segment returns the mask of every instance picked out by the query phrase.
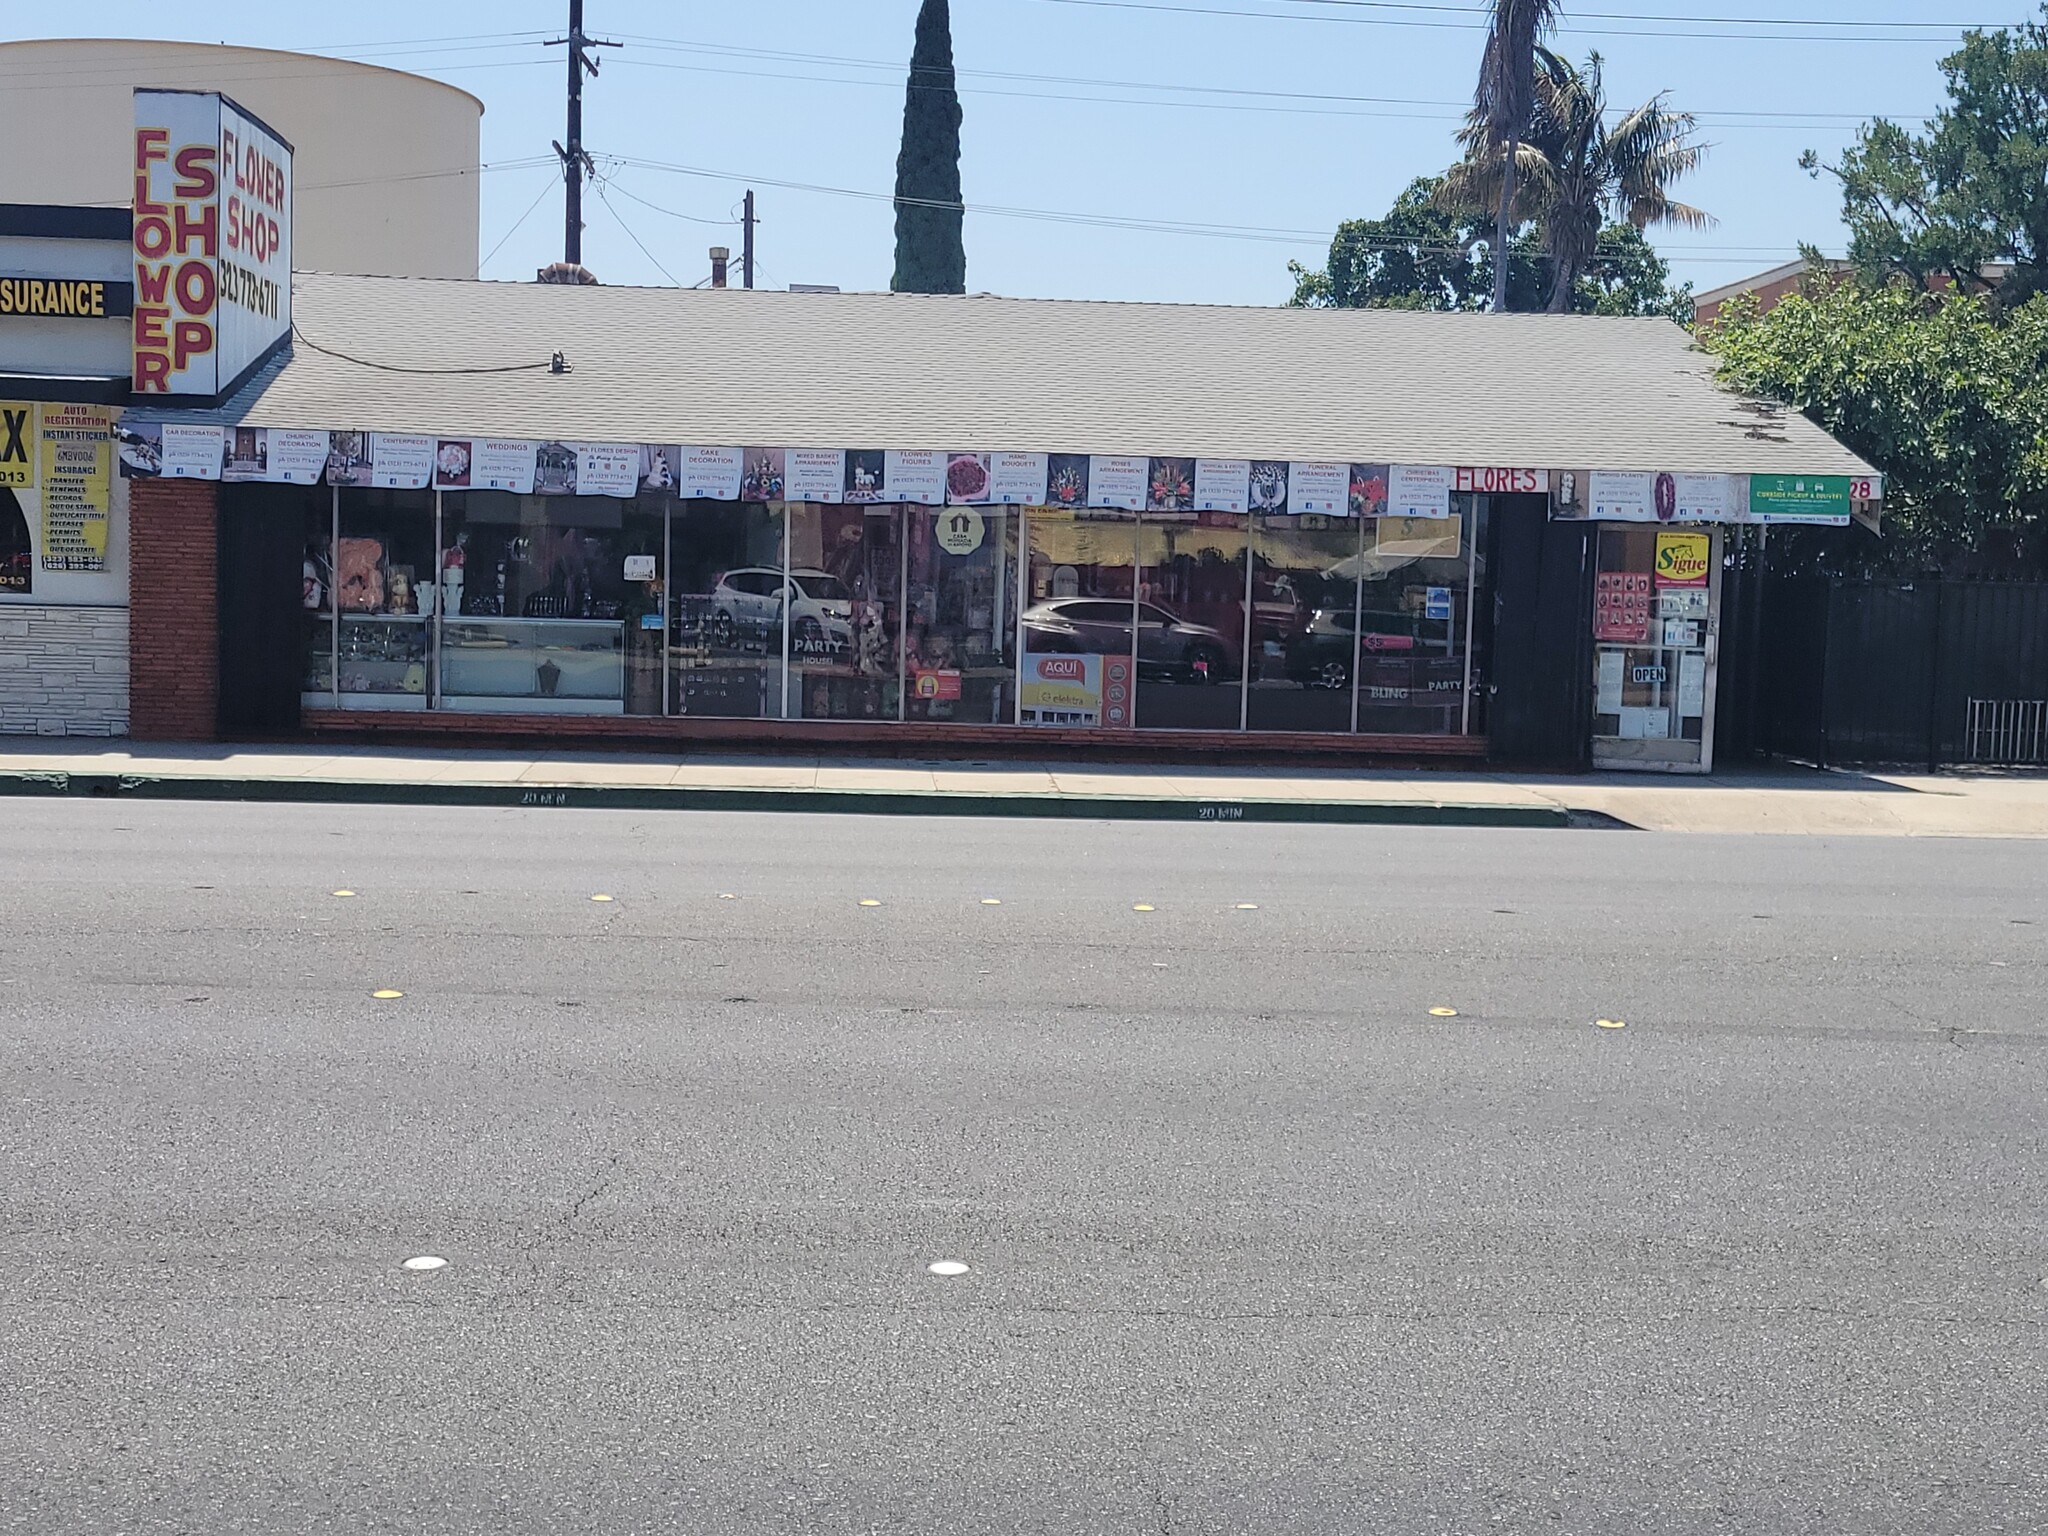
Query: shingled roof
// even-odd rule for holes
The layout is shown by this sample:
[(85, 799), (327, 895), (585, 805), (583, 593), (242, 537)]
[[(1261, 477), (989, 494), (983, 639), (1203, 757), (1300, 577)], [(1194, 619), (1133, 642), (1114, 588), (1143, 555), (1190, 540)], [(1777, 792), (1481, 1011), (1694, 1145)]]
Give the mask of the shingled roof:
[[(715, 444), (1109, 453), (1720, 473), (1866, 474), (1870, 467), (1796, 412), (1726, 393), (1684, 329), (1662, 319), (1197, 306), (890, 294), (830, 294), (592, 287), (300, 274), (294, 278), (296, 341), (291, 359), (268, 368), (212, 419), (268, 426), (514, 437)], [(557, 351), (569, 371), (549, 371)]]

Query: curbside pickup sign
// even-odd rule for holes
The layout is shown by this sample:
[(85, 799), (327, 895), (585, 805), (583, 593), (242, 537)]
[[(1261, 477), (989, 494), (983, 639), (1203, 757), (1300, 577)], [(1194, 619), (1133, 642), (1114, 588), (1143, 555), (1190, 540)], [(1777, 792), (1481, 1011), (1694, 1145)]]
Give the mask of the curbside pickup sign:
[(1851, 479), (1847, 476), (1806, 476), (1751, 474), (1749, 490), (1749, 513), (1751, 522), (1799, 523), (1846, 526), (1851, 516)]

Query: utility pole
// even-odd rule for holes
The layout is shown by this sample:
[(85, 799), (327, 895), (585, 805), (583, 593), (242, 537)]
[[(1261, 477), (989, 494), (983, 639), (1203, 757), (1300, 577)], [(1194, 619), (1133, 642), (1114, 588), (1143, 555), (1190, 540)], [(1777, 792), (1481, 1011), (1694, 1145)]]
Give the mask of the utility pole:
[(594, 164), (582, 144), (582, 90), (584, 69), (594, 78), (600, 73), (597, 56), (588, 50), (622, 46), (615, 41), (591, 39), (583, 31), (583, 0), (569, 0), (569, 36), (548, 41), (546, 46), (567, 46), (567, 145), (556, 141), (552, 146), (563, 163), (566, 190), (565, 203), (564, 261), (575, 266), (582, 264), (582, 186), (585, 173), (595, 176)]
[(742, 276), (744, 289), (751, 290), (755, 285), (755, 233), (756, 221), (754, 192), (750, 189), (745, 192), (743, 212)]

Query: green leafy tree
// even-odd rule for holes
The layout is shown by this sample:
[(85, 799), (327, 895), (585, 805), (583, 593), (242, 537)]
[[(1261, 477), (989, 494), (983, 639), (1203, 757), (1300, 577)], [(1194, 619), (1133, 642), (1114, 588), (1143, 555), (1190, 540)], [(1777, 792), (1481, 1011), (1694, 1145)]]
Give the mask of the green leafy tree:
[[(1495, 234), (1488, 216), (1472, 212), (1460, 218), (1444, 211), (1438, 200), (1440, 178), (1419, 178), (1406, 188), (1383, 219), (1345, 221), (1334, 236), (1325, 267), (1318, 272), (1290, 263), (1296, 289), (1290, 301), (1296, 307), (1397, 308), (1445, 311), (1488, 309), (1494, 289), (1492, 254)], [(1669, 287), (1669, 270), (1640, 231), (1621, 223), (1600, 232), (1594, 256), (1575, 283), (1570, 307), (1577, 312), (1632, 315), (1664, 314), (1689, 323), (1692, 309), (1690, 289)], [(1509, 308), (1536, 309), (1549, 284), (1538, 234), (1532, 227), (1521, 227), (1510, 236)]]
[(964, 293), (966, 281), (960, 155), (961, 111), (953, 62), (947, 0), (924, 0), (917, 19), (895, 186), (896, 257), (891, 289), (898, 292)]
[(1880, 544), (1855, 529), (1832, 535), (1800, 529), (1794, 562), (1835, 568), (1876, 563), (1907, 571), (1953, 568), (2002, 535), (2034, 569), (2048, 569), (2048, 387), (2048, 296), (1995, 315), (1985, 297), (1964, 295), (1930, 298), (1907, 285), (1833, 281), (1817, 266), (1801, 292), (1762, 312), (1750, 297), (1734, 302), (1700, 338), (1718, 356), (1720, 379), (1731, 388), (1796, 407), (1887, 475), (1885, 537)]
[[(1515, 181), (1519, 160), (1516, 147), (1526, 137), (1534, 105), (1533, 84), (1537, 46), (1554, 26), (1562, 6), (1555, 0), (1491, 0), (1491, 19), (1474, 96), (1473, 114), (1484, 126), (1487, 142), (1497, 150), (1503, 171), (1495, 209), (1495, 250), (1509, 250), (1514, 227)], [(1509, 308), (1511, 266), (1495, 266), (1491, 306), (1497, 311)]]
[(1950, 101), (1919, 134), (1882, 118), (1867, 124), (1837, 165), (1825, 165), (1812, 150), (1801, 158), (1807, 170), (1834, 174), (1843, 189), (1843, 219), (1851, 231), (1849, 255), (1866, 277), (1903, 276), (1923, 290), (1983, 291), (1989, 287), (1981, 275), (1986, 263), (2011, 262), (2015, 271), (1997, 290), (1995, 303), (2014, 308), (2048, 288), (2048, 27), (2034, 21), (2012, 29), (1967, 33), (1962, 48), (1941, 62)]
[[(1545, 307), (1554, 313), (1574, 309), (1581, 278), (1595, 262), (1606, 227), (1617, 222), (1641, 229), (1653, 224), (1702, 229), (1713, 222), (1708, 214), (1673, 197), (1673, 185), (1696, 168), (1704, 151), (1693, 139), (1695, 118), (1670, 109), (1662, 93), (1608, 122), (1603, 60), (1596, 51), (1580, 66), (1547, 49), (1535, 50), (1533, 105), (1525, 140), (1517, 149), (1515, 208), (1518, 217), (1538, 224), (1549, 272)], [(1508, 165), (1484, 119), (1475, 110), (1458, 137), (1467, 155), (1444, 176), (1438, 198), (1454, 214), (1496, 207)]]

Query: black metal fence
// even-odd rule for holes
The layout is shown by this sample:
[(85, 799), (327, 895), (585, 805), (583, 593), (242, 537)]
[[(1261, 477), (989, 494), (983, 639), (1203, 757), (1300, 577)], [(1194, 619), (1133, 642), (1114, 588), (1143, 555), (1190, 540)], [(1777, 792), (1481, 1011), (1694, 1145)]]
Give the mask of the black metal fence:
[(2048, 700), (2048, 583), (1773, 577), (1737, 566), (1725, 581), (1718, 753), (1725, 762), (1760, 753), (1789, 756), (1819, 763), (1908, 763), (1935, 766), (1973, 761), (2029, 761), (2026, 732), (1985, 730), (1983, 721), (2013, 716), (1990, 706)]

